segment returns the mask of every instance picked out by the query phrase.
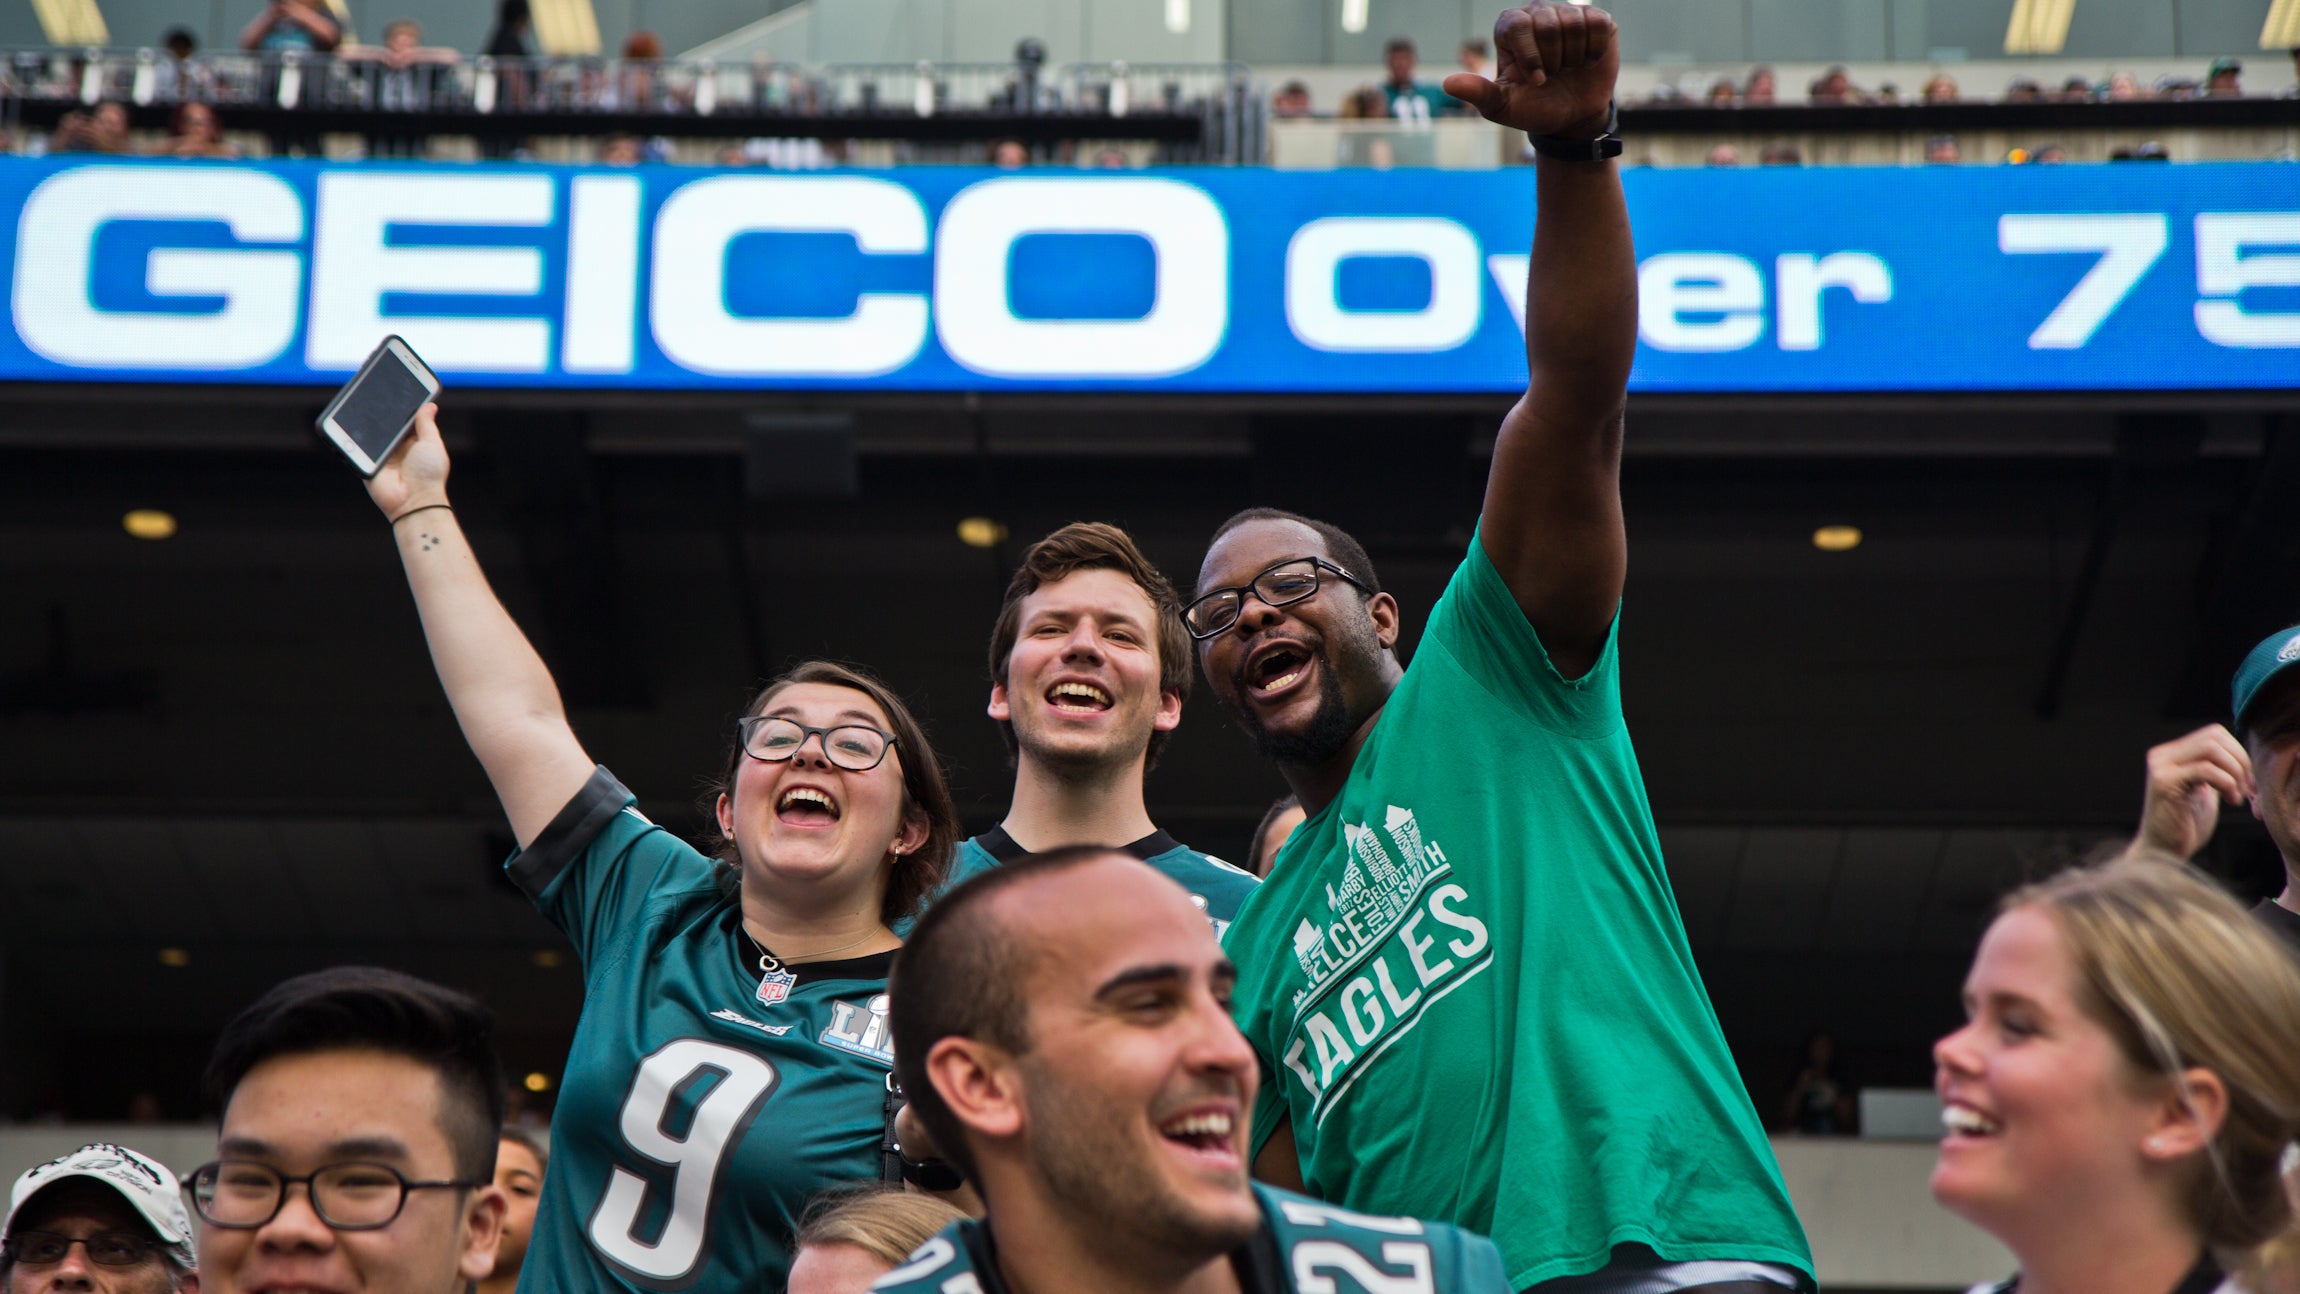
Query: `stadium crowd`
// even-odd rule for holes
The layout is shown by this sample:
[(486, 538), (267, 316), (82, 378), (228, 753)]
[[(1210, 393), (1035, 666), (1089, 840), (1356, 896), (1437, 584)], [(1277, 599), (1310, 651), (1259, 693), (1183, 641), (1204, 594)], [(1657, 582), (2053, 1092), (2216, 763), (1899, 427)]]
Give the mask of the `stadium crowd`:
[[(458, 1291), (851, 1291), (1420, 1291), (1758, 1294), (1815, 1287), (1807, 1241), (1692, 960), (1621, 711), (1617, 632), (1628, 550), (1618, 489), (1624, 398), (1636, 333), (1636, 272), (1613, 132), (1619, 46), (1603, 9), (1543, 1), (1497, 22), (1494, 64), (1450, 74), (1441, 93), (1532, 139), (1539, 196), (1525, 312), (1528, 388), (1498, 428), (1478, 529), (1405, 664), (1402, 610), (1358, 540), (1328, 521), (1252, 507), (1218, 526), (1185, 593), (1110, 524), (1072, 523), (1029, 548), (989, 630), (987, 712), (1013, 756), (1013, 796), (997, 828), (964, 840), (936, 756), (900, 695), (857, 667), (808, 661), (763, 688), (734, 727), (709, 800), (715, 836), (698, 849), (640, 816), (632, 793), (584, 751), (548, 669), (493, 592), (458, 522), (433, 409), (367, 486), (401, 560), (438, 678), (517, 838), (506, 874), (577, 950), (587, 992), (547, 1142), (506, 1121), (506, 1086), (484, 1003), (388, 969), (340, 966), (277, 984), (224, 1027), (207, 1070), (221, 1120), (214, 1160), (182, 1173), (128, 1147), (96, 1144), (22, 1171), (0, 1225), (0, 1291)], [(2230, 720), (2150, 751), (2142, 828), (2120, 856), (2007, 895), (1972, 957), (1963, 1025), (1933, 1049), (1945, 1127), (1932, 1192), (2017, 1255), (2019, 1294), (2269, 1294), (2294, 1280), (2293, 1151), (2300, 1101), (2300, 627), (2265, 639), (2234, 675)], [(1290, 786), (1241, 870), (1171, 837), (1150, 817), (1142, 786), (1199, 680)], [(2287, 863), (2289, 886), (2250, 914), (2186, 862), (2236, 805), (2260, 815)], [(281, 0), (248, 39), (322, 41), (296, 0)], [(1817, 1046), (1792, 1108), (1833, 1115), (1828, 1056)], [(1394, 102), (1436, 107), (1393, 62)]]

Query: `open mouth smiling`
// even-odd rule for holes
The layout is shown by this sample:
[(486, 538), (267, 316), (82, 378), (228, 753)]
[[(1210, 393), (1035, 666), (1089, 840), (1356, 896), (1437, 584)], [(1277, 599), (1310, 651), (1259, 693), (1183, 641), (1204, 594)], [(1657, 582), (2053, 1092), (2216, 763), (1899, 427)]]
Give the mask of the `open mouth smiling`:
[(1245, 691), (1252, 697), (1267, 698), (1282, 694), (1300, 683), (1307, 675), (1314, 658), (1310, 650), (1303, 644), (1289, 640), (1280, 640), (1266, 645), (1250, 656), (1241, 671)]
[(1045, 694), (1047, 702), (1055, 709), (1076, 712), (1096, 712), (1108, 710), (1114, 704), (1111, 695), (1101, 687), (1090, 683), (1075, 681), (1065, 681), (1053, 685)]
[(810, 826), (824, 826), (834, 824), (844, 815), (836, 799), (818, 787), (796, 786), (784, 790), (777, 798), (775, 808), (777, 820), (791, 825)]

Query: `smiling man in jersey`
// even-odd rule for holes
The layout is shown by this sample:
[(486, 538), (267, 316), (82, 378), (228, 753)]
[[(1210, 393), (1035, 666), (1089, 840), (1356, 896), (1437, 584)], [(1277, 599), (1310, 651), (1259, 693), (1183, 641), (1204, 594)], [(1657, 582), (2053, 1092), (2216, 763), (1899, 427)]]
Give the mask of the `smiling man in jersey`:
[(1531, 382), (1498, 433), (1480, 524), (1407, 669), (1397, 659), (1401, 614), (1357, 542), (1335, 526), (1265, 509), (1235, 516), (1215, 533), (1185, 618), (1211, 689), (1289, 782), (1307, 813), (1225, 939), (1239, 970), (1236, 1018), (1262, 1059), (1263, 1087), (1252, 1130), (1259, 1170), (1347, 1208), (1438, 1218), (1494, 1236), (1515, 1287), (1576, 1294), (1778, 1290), (1811, 1282), (1807, 1244), (1696, 969), (1676, 908), (1621, 709), (1614, 625), (1627, 569), (1618, 479), (1624, 396), (1638, 329), (1636, 267), (1609, 116), (1619, 59), (1613, 20), (1599, 8), (1540, 2), (1497, 21), (1498, 79), (1456, 73), (1445, 88), (1495, 122), (1535, 137), (1537, 214), (1525, 315)]
[(1181, 628), (1176, 590), (1121, 528), (1101, 523), (1073, 523), (1052, 533), (1027, 550), (1007, 589), (989, 648), (993, 684), (988, 712), (999, 724), (1017, 772), (1010, 811), (998, 827), (961, 844), (954, 860), (953, 877), (963, 879), (1034, 851), (1084, 844), (1109, 845), (1135, 856), (1182, 885), (1220, 933), (1257, 882), (1251, 874), (1180, 843), (1154, 825), (1145, 806), (1144, 779), (1179, 721), (1192, 681), (1190, 643)]
[(1165, 879), (1125, 851), (1084, 846), (1014, 861), (958, 887), (930, 910), (896, 958), (890, 1020), (899, 1077), (929, 1131), (982, 1195), (986, 1218), (954, 1223), (872, 1287), (881, 1294), (1067, 1294), (1071, 1291), (1127, 1291), (1131, 1294), (1372, 1294), (1507, 1294), (1499, 1256), (1489, 1241), (1440, 1223), (1360, 1216), (1249, 1181), (1243, 1131), (1257, 1086), (1255, 1058), (1229, 1016), (1229, 990), (1236, 975), (1195, 907)]

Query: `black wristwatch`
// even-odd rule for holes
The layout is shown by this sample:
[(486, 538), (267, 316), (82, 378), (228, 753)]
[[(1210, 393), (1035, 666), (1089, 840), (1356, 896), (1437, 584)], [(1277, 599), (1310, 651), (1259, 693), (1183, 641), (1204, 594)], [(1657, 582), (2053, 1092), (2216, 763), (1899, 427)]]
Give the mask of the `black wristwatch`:
[(1590, 162), (1605, 160), (1619, 156), (1623, 150), (1623, 143), (1616, 133), (1618, 122), (1617, 105), (1609, 100), (1607, 120), (1604, 133), (1594, 138), (1585, 139), (1546, 135), (1528, 135), (1529, 143), (1537, 154), (1556, 160)]

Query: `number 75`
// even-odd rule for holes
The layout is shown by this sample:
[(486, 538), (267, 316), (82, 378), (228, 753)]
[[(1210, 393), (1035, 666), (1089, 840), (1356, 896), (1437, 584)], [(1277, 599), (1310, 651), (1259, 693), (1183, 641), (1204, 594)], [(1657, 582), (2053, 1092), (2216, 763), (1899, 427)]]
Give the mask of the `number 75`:
[[(2163, 213), (2139, 214), (2005, 214), (1998, 223), (1999, 249), (2008, 254), (2096, 252), (2100, 258), (2030, 336), (2029, 349), (2082, 349), (2163, 254), (2169, 244), (2169, 221)], [(2247, 312), (2236, 298), (2245, 288), (2300, 287), (2300, 213), (2203, 213), (2195, 219), (2198, 300), (2193, 307), (2197, 330), (2208, 341), (2232, 349), (2300, 347), (2300, 312)], [(2288, 251), (2245, 254), (2247, 247), (2281, 246)]]

